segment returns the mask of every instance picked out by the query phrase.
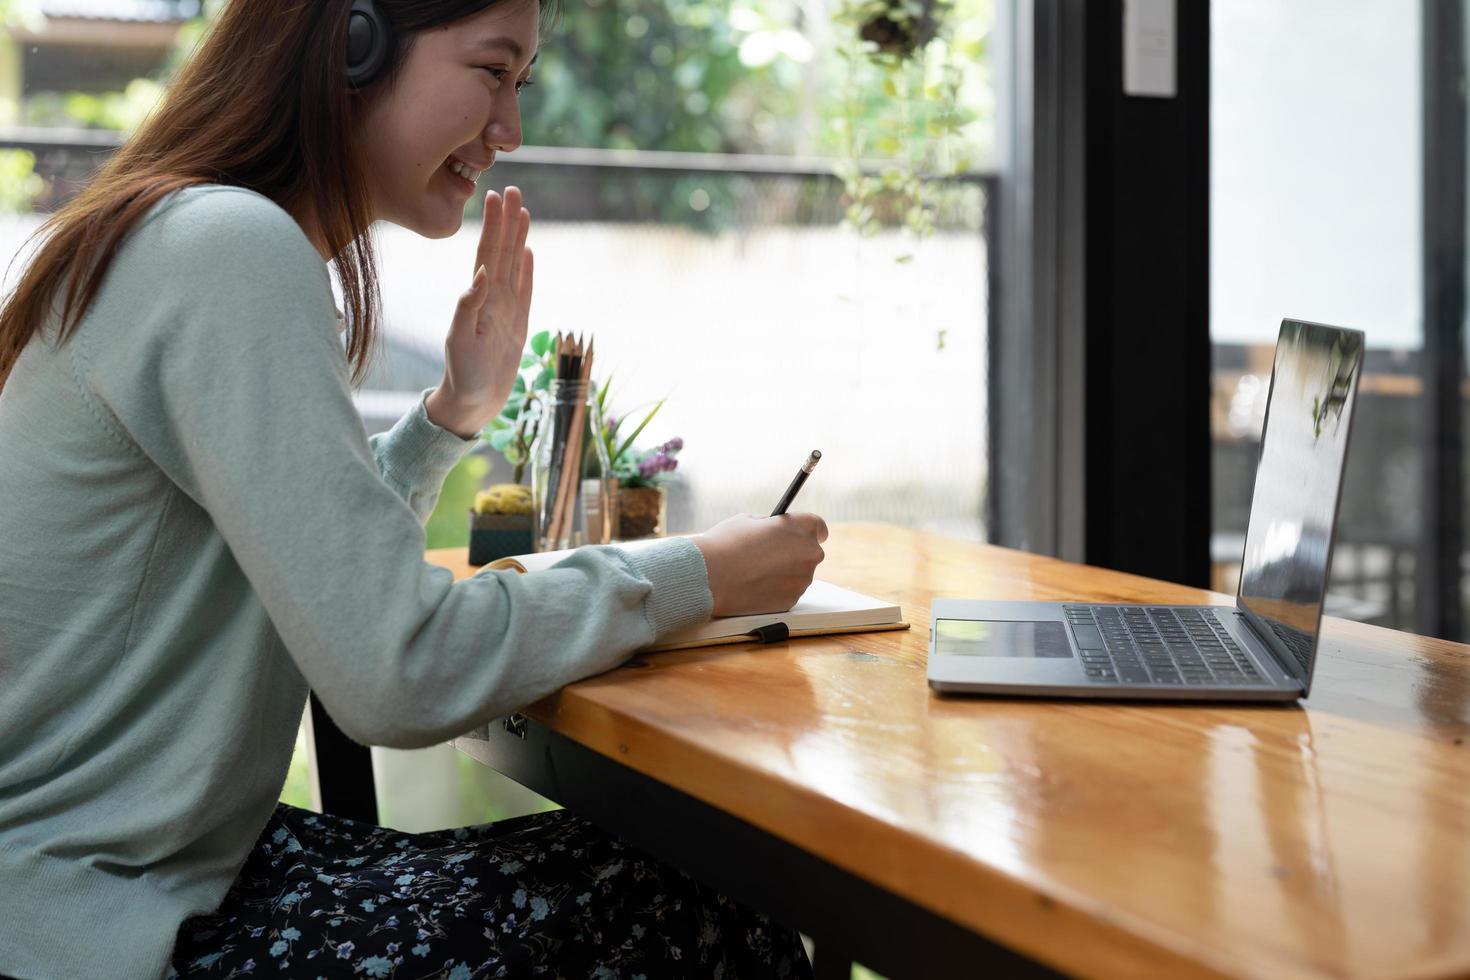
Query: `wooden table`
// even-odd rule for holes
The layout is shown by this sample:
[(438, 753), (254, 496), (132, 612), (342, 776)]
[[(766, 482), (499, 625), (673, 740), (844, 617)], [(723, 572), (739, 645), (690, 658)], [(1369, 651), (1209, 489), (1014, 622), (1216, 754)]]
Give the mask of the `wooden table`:
[[(913, 630), (656, 654), (570, 687), (526, 709), (524, 723), (492, 727), (490, 742), (459, 739), (459, 747), (648, 849), (815, 936), (820, 953), (830, 941), (889, 976), (1007, 976), (1044, 968), (1086, 976), (1418, 977), (1470, 975), (1470, 648), (1333, 619), (1325, 622), (1311, 698), (1291, 707), (1057, 702), (939, 697), (925, 685), (929, 602), (934, 596), (1229, 603), (1214, 593), (883, 525), (835, 525), (821, 578), (901, 602)], [(467, 575), (463, 551), (448, 549), (430, 558)]]

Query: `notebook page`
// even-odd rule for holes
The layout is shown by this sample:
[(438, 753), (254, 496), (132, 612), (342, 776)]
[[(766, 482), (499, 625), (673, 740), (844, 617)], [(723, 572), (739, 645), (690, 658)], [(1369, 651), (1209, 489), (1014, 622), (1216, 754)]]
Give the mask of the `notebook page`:
[[(575, 553), (577, 549), (565, 549), (556, 551), (519, 555), (515, 556), (515, 560), (521, 564), (527, 572), (540, 571), (551, 567)], [(648, 538), (625, 542), (620, 542), (613, 546), (622, 550), (633, 552), (656, 545), (669, 538)]]
[(899, 605), (815, 579), (794, 607), (784, 612), (715, 618), (704, 624), (678, 631), (660, 640), (660, 644), (674, 644), (743, 634), (760, 627), (779, 622), (785, 623), (790, 630), (821, 629), (894, 623), (902, 619)]
[[(790, 630), (819, 629), (874, 625), (899, 622), (903, 616), (898, 605), (819, 580), (815, 580), (789, 611), (716, 618), (702, 624), (682, 630), (660, 639), (659, 644), (674, 644), (739, 635), (773, 623), (784, 622)], [(557, 551), (515, 556), (528, 573), (549, 568), (574, 553), (575, 548)], [(630, 551), (652, 546), (665, 539), (651, 538), (619, 543), (615, 546)]]

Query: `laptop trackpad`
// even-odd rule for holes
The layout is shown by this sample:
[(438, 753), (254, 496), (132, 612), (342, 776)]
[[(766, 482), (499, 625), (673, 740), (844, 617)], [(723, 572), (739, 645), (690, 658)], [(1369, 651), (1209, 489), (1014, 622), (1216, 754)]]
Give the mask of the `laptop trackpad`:
[(1016, 658), (1070, 658), (1072, 653), (1063, 623), (1055, 621), (1040, 622), (936, 619), (934, 632), (935, 654), (940, 655)]

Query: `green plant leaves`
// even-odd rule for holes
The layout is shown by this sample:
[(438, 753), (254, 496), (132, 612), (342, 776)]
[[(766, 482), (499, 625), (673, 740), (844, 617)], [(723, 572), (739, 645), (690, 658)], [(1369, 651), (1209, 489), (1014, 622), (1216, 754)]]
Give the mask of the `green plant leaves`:
[(555, 377), (553, 362), (555, 355), (550, 331), (540, 331), (528, 339), (528, 352), (523, 352), (518, 373), (512, 383), (512, 389), (506, 403), (481, 433), (481, 438), (489, 443), (494, 450), (502, 453), (515, 468), (514, 482), (519, 482), (539, 425), (541, 403)]
[(663, 405), (666, 399), (660, 399), (647, 414), (637, 427), (626, 439), (612, 456), (615, 461), (620, 460), (626, 452)]

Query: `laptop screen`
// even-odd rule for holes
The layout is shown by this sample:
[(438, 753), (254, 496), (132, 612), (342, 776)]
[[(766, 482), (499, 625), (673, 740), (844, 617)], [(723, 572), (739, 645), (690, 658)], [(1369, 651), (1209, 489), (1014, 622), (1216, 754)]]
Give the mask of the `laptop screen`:
[(1284, 320), (1277, 345), (1245, 546), (1237, 604), (1253, 616), (1258, 630), (1268, 633), (1279, 659), (1305, 683), (1309, 682), (1327, 580), (1339, 493), (1364, 346), (1362, 332)]

